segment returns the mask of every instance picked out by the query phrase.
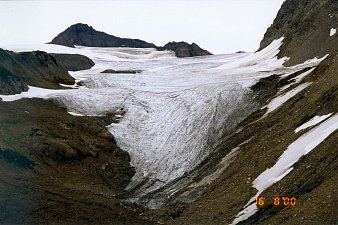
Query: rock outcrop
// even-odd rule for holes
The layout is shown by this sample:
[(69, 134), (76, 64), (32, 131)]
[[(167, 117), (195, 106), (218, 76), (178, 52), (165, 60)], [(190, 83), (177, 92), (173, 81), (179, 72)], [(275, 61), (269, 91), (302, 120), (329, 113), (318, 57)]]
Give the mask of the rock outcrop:
[(185, 42), (170, 42), (165, 45), (166, 46), (160, 47), (142, 40), (136, 39), (120, 38), (103, 32), (97, 31), (92, 27), (85, 24), (78, 23), (71, 26), (61, 33), (50, 42), (50, 44), (54, 44), (61, 45), (69, 47), (75, 47), (75, 45), (85, 46), (90, 47), (119, 47), (142, 48), (155, 48), (161, 51), (165, 50), (169, 50), (174, 51), (177, 57), (191, 57), (196, 56), (211, 55), (211, 53), (201, 48), (195, 43), (189, 44)]
[(0, 49), (0, 69), (1, 73), (0, 80), (0, 94), (16, 94), (27, 90), (29, 85), (38, 87), (54, 89), (61, 88), (60, 83), (67, 84), (74, 84), (74, 78), (69, 75), (67, 70), (56, 61), (54, 57), (42, 51), (28, 52), (16, 53)]
[(113, 136), (107, 131), (106, 127), (110, 122), (110, 118), (98, 117), (78, 117), (68, 114), (65, 109), (57, 105), (52, 101), (40, 99), (22, 99), (14, 102), (0, 102), (0, 122), (1, 126), (0, 139), (0, 168), (1, 172), (0, 187), (0, 224), (51, 224), (55, 223), (64, 224), (151, 224), (138, 216), (143, 212), (141, 208), (128, 203), (121, 202), (116, 195), (123, 193), (123, 189), (134, 174), (134, 170), (130, 165), (130, 159), (128, 154), (117, 147)]
[(140, 73), (143, 71), (141, 70), (119, 70), (107, 69), (103, 71), (100, 73), (116, 74), (135, 74)]
[(323, 0), (319, 1), (305, 0), (286, 0), (283, 4), (270, 28), (269, 27), (260, 45), (260, 49), (264, 48), (273, 40), (285, 36), (284, 44), (279, 55), (280, 57), (287, 56), (292, 58), (286, 63), (289, 65), (301, 63), (308, 59), (315, 57), (320, 57), (333, 52), (338, 49), (338, 36), (337, 34), (330, 36), (330, 32), (332, 28), (337, 29), (338, 19), (338, 2), (334, 0)]
[(189, 44), (185, 42), (181, 41), (183, 42), (170, 42), (168, 43), (162, 47), (159, 47), (156, 49), (161, 50), (169, 50), (174, 51), (176, 56), (181, 58), (184, 57), (204, 56), (205, 55), (213, 55), (209, 52), (201, 48), (196, 44), (195, 43)]
[(153, 44), (137, 39), (120, 38), (103, 32), (97, 31), (92, 27), (85, 24), (78, 23), (71, 26), (61, 33), (50, 42), (51, 44), (64, 45), (62, 46), (74, 47), (74, 45), (86, 46), (93, 47), (121, 47), (142, 48), (153, 48), (157, 47)]
[(49, 55), (52, 55), (60, 65), (62, 65), (66, 70), (71, 71), (76, 71), (89, 69), (96, 64), (89, 58), (83, 55), (75, 54), (58, 54), (52, 53)]
[(2, 94), (9, 95), (7, 94), (21, 93), (22, 91), (26, 91), (28, 90), (28, 86), (27, 85), (23, 80), (22, 78), (12, 73), (5, 68), (1, 66), (0, 67), (0, 75), (1, 73), (0, 80), (0, 93)]

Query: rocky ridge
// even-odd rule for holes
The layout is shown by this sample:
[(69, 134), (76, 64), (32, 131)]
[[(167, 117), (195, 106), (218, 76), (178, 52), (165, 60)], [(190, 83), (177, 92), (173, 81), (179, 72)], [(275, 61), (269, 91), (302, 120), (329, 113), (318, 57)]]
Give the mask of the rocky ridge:
[(72, 47), (76, 45), (91, 47), (119, 47), (142, 48), (155, 48), (161, 51), (165, 50), (169, 50), (174, 51), (177, 57), (187, 57), (207, 55), (211, 55), (211, 53), (201, 48), (195, 43), (191, 44), (184, 42), (170, 42), (163, 46), (164, 47), (159, 47), (152, 43), (149, 43), (142, 40), (136, 39), (120, 38), (103, 32), (97, 31), (92, 27), (85, 24), (78, 23), (71, 26), (61, 33), (50, 42), (50, 44), (54, 44)]
[(29, 85), (43, 88), (56, 89), (60, 89), (65, 88), (59, 85), (61, 84), (71, 85), (75, 82), (74, 78), (69, 75), (68, 71), (75, 71), (89, 69), (96, 64), (86, 56), (74, 54), (48, 54), (45, 52), (40, 51), (16, 53), (6, 50), (0, 49), (0, 71), (1, 75), (0, 80), (0, 94), (10, 95), (11, 94), (17, 94), (28, 90)]
[(191, 57), (198, 56), (211, 55), (211, 53), (201, 48), (196, 44), (195, 43), (189, 44), (185, 42), (170, 42), (168, 43), (162, 47), (159, 47), (156, 49), (161, 50), (169, 50), (174, 51), (176, 56), (180, 58), (185, 57)]
[(16, 94), (28, 90), (28, 85), (52, 89), (63, 88), (58, 84), (74, 84), (74, 79), (69, 75), (67, 70), (55, 60), (55, 58), (48, 54), (40, 51), (16, 53), (0, 49), (0, 69), (4, 75), (0, 77), (0, 94)]
[(334, 53), (338, 47), (338, 38), (337, 34), (330, 36), (330, 31), (332, 28), (336, 29), (338, 22), (338, 2), (333, 0), (323, 0), (319, 1), (303, 0), (296, 1), (294, 0), (288, 0), (283, 3), (272, 25), (268, 29), (260, 45), (260, 49), (264, 48), (273, 40), (285, 36), (284, 43), (278, 56), (282, 57), (287, 56), (292, 58), (285, 65), (294, 65), (305, 61), (314, 57), (321, 57), (327, 54)]
[(76, 71), (89, 69), (96, 64), (89, 58), (85, 56), (77, 54), (62, 54), (58, 53), (58, 54), (53, 53), (49, 54), (54, 57), (58, 63), (62, 65), (66, 70), (71, 71)]
[(121, 47), (142, 48), (153, 48), (157, 47), (153, 44), (138, 39), (134, 39), (122, 38), (107, 34), (103, 32), (97, 31), (92, 27), (85, 24), (78, 23), (71, 26), (61, 33), (50, 42), (50, 44), (56, 44), (70, 47), (74, 47), (74, 45), (77, 45), (93, 47)]

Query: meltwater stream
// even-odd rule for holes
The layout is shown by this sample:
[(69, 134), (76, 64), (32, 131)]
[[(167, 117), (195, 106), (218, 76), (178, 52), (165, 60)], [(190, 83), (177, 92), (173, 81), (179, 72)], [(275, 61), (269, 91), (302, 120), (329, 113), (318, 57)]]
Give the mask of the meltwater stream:
[[(195, 168), (208, 154), (214, 150), (220, 138), (233, 131), (237, 124), (257, 107), (251, 99), (251, 93), (249, 87), (258, 79), (275, 73), (283, 68), (284, 59), (277, 59), (276, 55), (282, 42), (282, 38), (275, 41), (265, 49), (256, 53), (245, 53), (187, 58), (176, 58), (172, 52), (163, 52), (152, 49), (108, 48), (96, 48), (80, 47), (73, 49), (50, 45), (44, 47), (46, 52), (57, 52), (74, 53), (86, 55), (95, 62), (95, 66), (89, 70), (74, 72), (69, 72), (85, 87), (64, 91), (45, 93), (37, 97), (56, 98), (64, 104), (70, 112), (76, 115), (102, 115), (121, 111), (125, 112), (118, 123), (114, 123), (108, 126), (109, 131), (113, 134), (119, 147), (130, 154), (132, 166), (136, 168), (136, 173), (127, 189), (134, 190), (137, 196), (142, 196), (161, 187)], [(105, 69), (122, 70), (140, 70), (140, 73), (132, 74), (125, 73), (119, 74), (100, 73)], [(26, 93), (27, 97), (33, 88)]]

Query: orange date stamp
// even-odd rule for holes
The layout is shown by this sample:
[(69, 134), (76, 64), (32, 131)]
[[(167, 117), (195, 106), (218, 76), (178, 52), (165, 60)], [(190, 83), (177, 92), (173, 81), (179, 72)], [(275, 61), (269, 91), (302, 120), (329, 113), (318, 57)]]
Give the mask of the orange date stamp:
[(297, 201), (296, 197), (284, 197), (286, 196), (278, 197), (279, 196), (272, 198), (274, 199), (270, 199), (270, 201), (261, 196), (261, 197), (256, 198), (256, 205), (260, 207), (264, 207), (266, 204), (270, 204), (272, 200), (272, 204), (275, 206), (295, 206), (297, 203)]

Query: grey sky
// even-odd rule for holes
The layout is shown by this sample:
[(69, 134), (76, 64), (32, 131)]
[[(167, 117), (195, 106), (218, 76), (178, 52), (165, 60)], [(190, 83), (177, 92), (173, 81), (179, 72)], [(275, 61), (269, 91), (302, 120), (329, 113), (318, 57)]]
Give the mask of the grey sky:
[(161, 46), (170, 41), (181, 41), (194, 42), (213, 53), (229, 53), (241, 50), (250, 51), (256, 51), (266, 30), (271, 24), (284, 0), (196, 0), (159, 0), (155, 1), (143, 0), (131, 0), (123, 1), (116, 0), (112, 1), (0, 1), (0, 45), (44, 43), (49, 41), (59, 33), (74, 23), (87, 23), (96, 29), (116, 36), (141, 39)]

